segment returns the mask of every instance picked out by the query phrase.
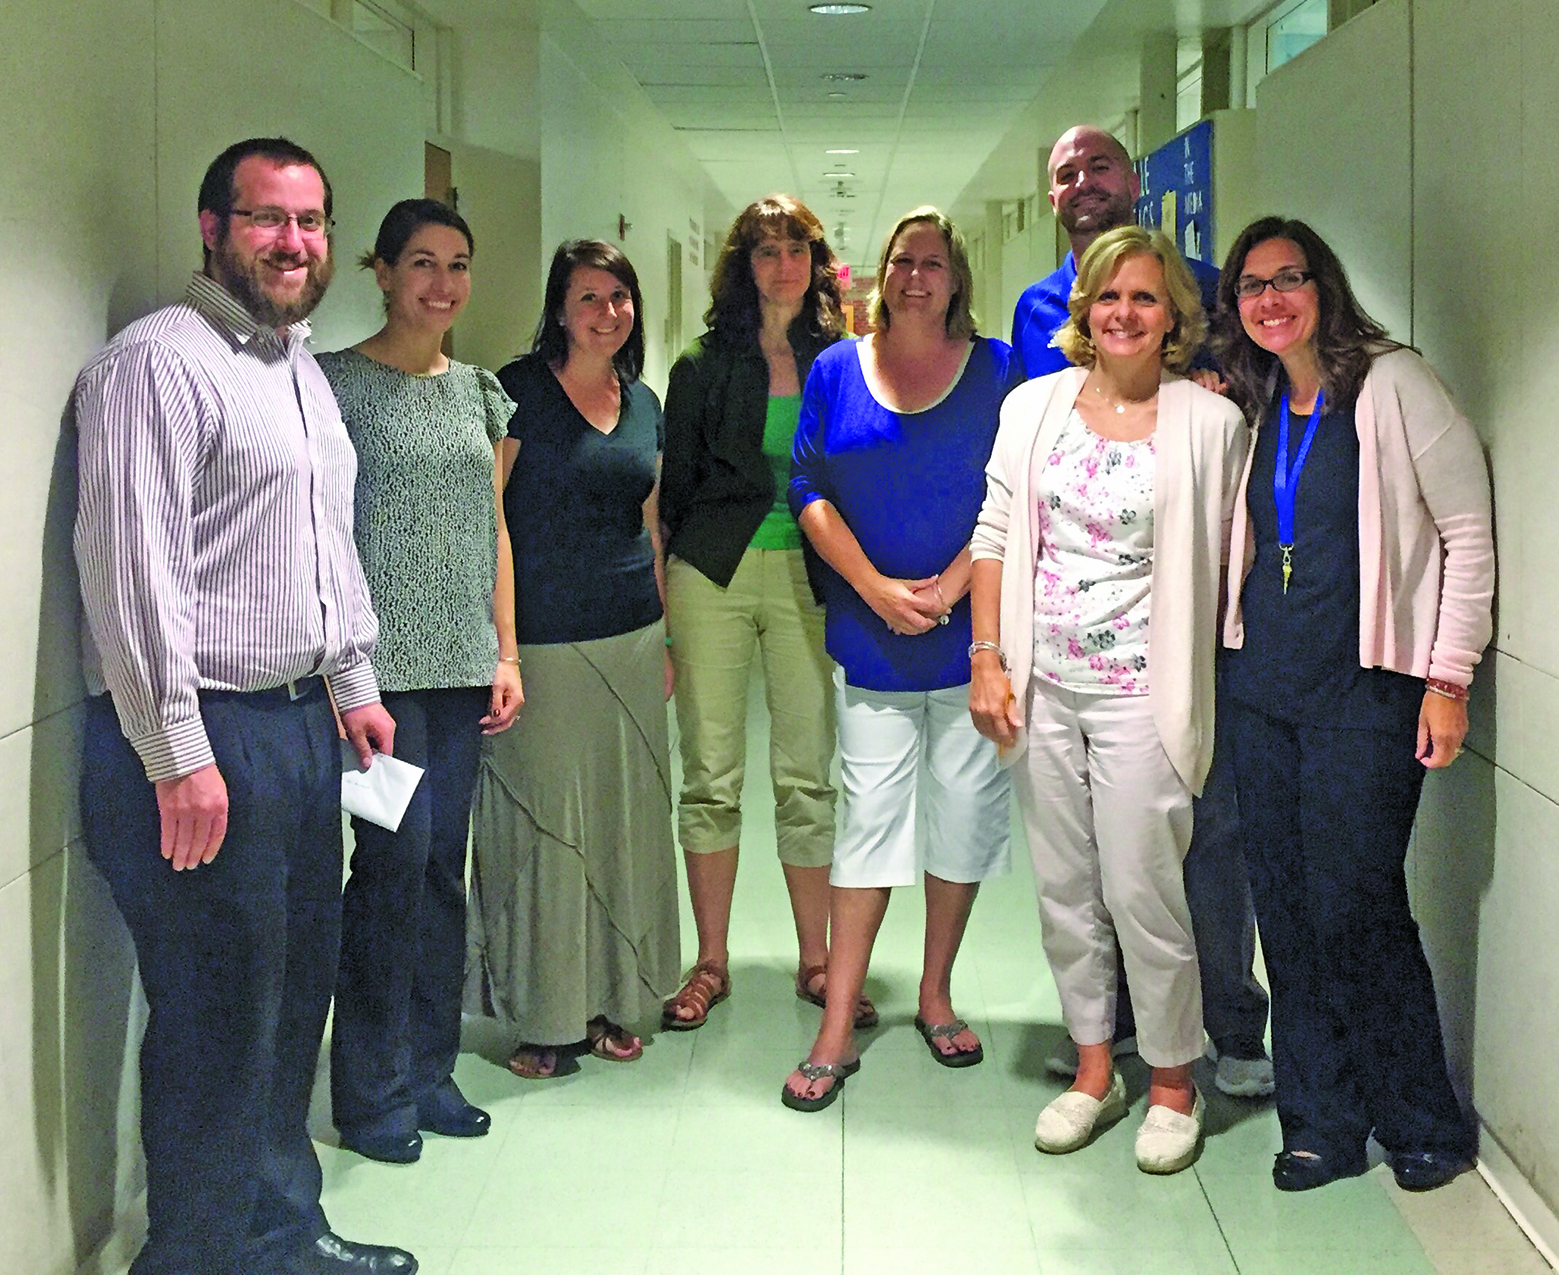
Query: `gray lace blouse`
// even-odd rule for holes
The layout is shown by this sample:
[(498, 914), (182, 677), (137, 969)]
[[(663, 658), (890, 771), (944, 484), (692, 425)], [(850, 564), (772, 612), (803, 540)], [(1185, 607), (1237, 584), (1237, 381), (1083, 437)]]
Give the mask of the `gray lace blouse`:
[(349, 349), (317, 356), (330, 383), (358, 458), (354, 515), (355, 538), (381, 628), (373, 662), (381, 688), (390, 691), (489, 685), (499, 652), (491, 604), (496, 575), (495, 518), (492, 482), (493, 446), (504, 437), (515, 406), (488, 370), (452, 361), (446, 374), (425, 377), (406, 373)]

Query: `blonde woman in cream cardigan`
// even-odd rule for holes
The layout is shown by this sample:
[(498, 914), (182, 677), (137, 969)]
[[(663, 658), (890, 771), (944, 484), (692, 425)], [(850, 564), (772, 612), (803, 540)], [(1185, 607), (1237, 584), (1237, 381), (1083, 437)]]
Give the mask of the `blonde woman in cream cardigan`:
[(972, 716), (1012, 768), (1033, 861), (1045, 946), (1080, 1063), (1075, 1084), (1040, 1112), (1035, 1146), (1052, 1154), (1074, 1150), (1127, 1111), (1124, 1085), (1111, 1060), (1118, 939), (1134, 994), (1139, 1051), (1152, 1070), (1148, 1111), (1136, 1138), (1137, 1163), (1145, 1172), (1174, 1173), (1195, 1160), (1203, 1106), (1191, 1079), (1191, 1064), (1203, 1051), (1199, 973), (1181, 869), (1191, 839), (1192, 805), (1211, 763), (1220, 571), (1249, 434), (1237, 407), (1182, 376), (1205, 330), (1196, 284), (1172, 243), (1162, 234), (1131, 226), (1107, 232), (1085, 252), (1058, 342), (1076, 367), (1020, 385), (1006, 400), (987, 476), (987, 495), (973, 540)]

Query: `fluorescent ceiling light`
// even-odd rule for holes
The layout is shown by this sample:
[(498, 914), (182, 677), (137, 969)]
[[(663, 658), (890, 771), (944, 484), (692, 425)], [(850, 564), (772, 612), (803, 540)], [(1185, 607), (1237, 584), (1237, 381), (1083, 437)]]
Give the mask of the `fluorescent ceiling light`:
[(823, 175), (824, 178), (838, 178), (842, 179), (847, 178), (853, 178), (857, 175), (851, 171), (844, 171), (843, 170), (826, 172)]
[(830, 16), (840, 16), (860, 14), (871, 11), (871, 5), (859, 3), (817, 3), (809, 6), (810, 12), (821, 15)]
[(824, 73), (819, 77), (826, 82), (850, 83), (864, 81), (867, 77), (866, 73), (852, 72), (835, 72), (833, 73)]
[(852, 155), (860, 153), (858, 149), (844, 148), (833, 148), (825, 151), (826, 154), (833, 155)]

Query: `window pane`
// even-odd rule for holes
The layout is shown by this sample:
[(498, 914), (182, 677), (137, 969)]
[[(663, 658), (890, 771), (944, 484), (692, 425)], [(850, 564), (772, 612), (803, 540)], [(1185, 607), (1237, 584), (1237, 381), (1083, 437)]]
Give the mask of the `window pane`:
[(1304, 0), (1270, 23), (1267, 29), (1267, 69), (1270, 73), (1325, 36), (1327, 32), (1327, 0)]
[(352, 9), (352, 31), (361, 39), (397, 63), (409, 69), (413, 67), (413, 34), (412, 29), (360, 0), (355, 0)]

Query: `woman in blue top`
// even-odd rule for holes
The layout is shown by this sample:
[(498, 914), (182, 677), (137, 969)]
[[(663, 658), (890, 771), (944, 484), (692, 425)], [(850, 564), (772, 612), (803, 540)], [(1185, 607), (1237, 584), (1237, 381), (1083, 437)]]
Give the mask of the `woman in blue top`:
[(980, 881), (1008, 870), (1008, 785), (993, 744), (978, 735), (967, 712), (970, 540), (984, 494), (984, 473), (1008, 380), (1009, 346), (977, 335), (970, 304), (972, 276), (962, 238), (943, 213), (925, 206), (903, 216), (886, 240), (870, 308), (875, 334), (822, 352), (806, 382), (794, 456), (790, 503), (822, 567), (827, 649), (835, 662), (844, 813), (831, 868), (831, 939), (827, 999), (822, 1027), (807, 1059), (786, 1079), (784, 1105), (807, 1112), (828, 1106), (860, 1061), (853, 1037), (854, 1011), (892, 886), (925, 881), (927, 911), (925, 953), (916, 1024), (936, 1060), (949, 1067), (972, 1066), (984, 1057), (979, 1039), (952, 1011), (950, 972)]

